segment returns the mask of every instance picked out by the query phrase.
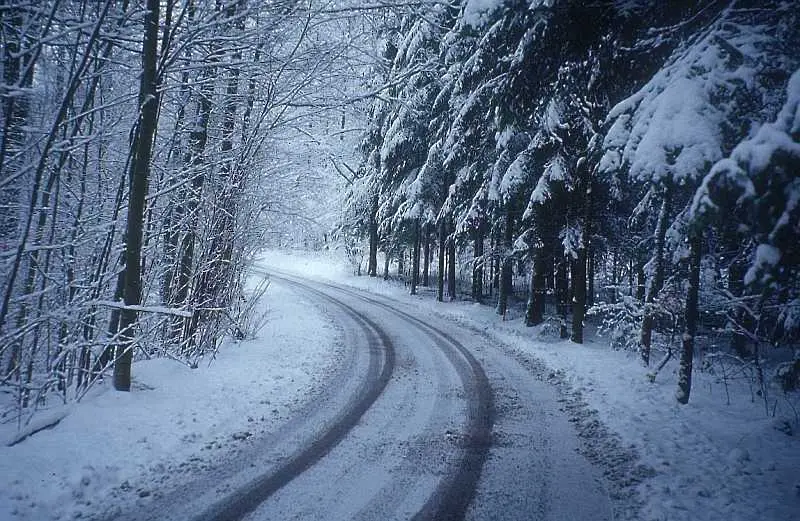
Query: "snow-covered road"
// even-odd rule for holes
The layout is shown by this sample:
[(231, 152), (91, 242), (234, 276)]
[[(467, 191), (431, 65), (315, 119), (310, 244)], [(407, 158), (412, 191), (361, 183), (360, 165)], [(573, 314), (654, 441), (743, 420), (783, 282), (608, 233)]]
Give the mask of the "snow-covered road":
[[(723, 385), (697, 372), (698, 390), (689, 407), (676, 407), (668, 379), (646, 380), (636, 358), (608, 349), (596, 340), (584, 346), (538, 338), (517, 321), (500, 319), (488, 307), (465, 301), (438, 303), (427, 294), (410, 297), (400, 284), (336, 273), (343, 268), (330, 262), (275, 254), (259, 265), (275, 275), (261, 307), (269, 319), (257, 336), (223, 345), (213, 361), (192, 370), (175, 360), (158, 359), (136, 362), (133, 393), (114, 393), (107, 383), (100, 384), (78, 404), (50, 404), (41, 416), (64, 418), (55, 426), (15, 443), (22, 433), (0, 424), (5, 446), (0, 446), (0, 519), (23, 521), (82, 519), (174, 520), (259, 519), (441, 519), (557, 519), (795, 520), (798, 460), (796, 439), (774, 429), (772, 418), (759, 419), (758, 405), (734, 396), (733, 404), (725, 406)], [(281, 276), (265, 264), (296, 274)], [(749, 487), (757, 492), (749, 496), (736, 493)], [(29, 433), (41, 420), (26, 426)]]
[[(467, 506), (487, 453), (491, 424), (490, 391), (480, 367), (460, 345), (415, 317), (376, 302), (356, 292), (317, 283), (303, 282), (302, 288), (310, 288), (335, 300), (338, 305), (358, 312), (379, 334), (391, 364), (388, 385), (358, 422), (324, 458), (273, 495), (252, 514), (251, 519), (411, 519), (438, 519), (461, 518)], [(354, 350), (368, 346), (353, 345)]]
[(611, 505), (594, 468), (578, 454), (576, 433), (560, 410), (553, 387), (536, 379), (529, 369), (496, 347), (477, 331), (454, 327), (453, 323), (425, 315), (405, 303), (346, 287), (271, 272), (271, 279), (304, 300), (314, 302), (341, 327), (346, 354), (323, 392), (274, 433), (252, 443), (229, 460), (219, 461), (157, 498), (113, 514), (115, 519), (273, 520), (359, 520), (536, 519), (540, 520), (611, 519)]
[[(345, 421), (309, 422), (335, 432), (332, 436), (321, 432), (299, 445), (296, 460), (314, 459), (297, 472), (269, 471), (271, 487), (245, 487), (244, 502), (239, 504), (241, 493), (230, 495), (223, 509), (214, 508), (201, 519), (230, 519), (260, 500), (264, 500), (246, 519), (362, 520), (385, 519), (538, 519), (542, 520), (611, 519), (611, 506), (595, 471), (577, 452), (576, 434), (559, 408), (553, 388), (537, 380), (525, 366), (491, 346), (489, 340), (476, 332), (458, 328), (395, 301), (330, 284), (273, 276), (275, 280), (301, 292), (317, 294), (317, 301), (329, 309), (337, 307), (362, 324), (367, 342), (349, 344), (354, 351), (383, 352), (380, 376), (366, 378), (366, 391), (359, 386), (340, 415)], [(329, 415), (332, 404), (317, 411)]]

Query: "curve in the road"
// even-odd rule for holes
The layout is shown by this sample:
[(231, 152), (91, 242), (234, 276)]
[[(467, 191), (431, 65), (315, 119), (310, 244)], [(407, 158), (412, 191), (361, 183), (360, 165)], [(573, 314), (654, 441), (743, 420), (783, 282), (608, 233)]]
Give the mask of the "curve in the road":
[[(434, 492), (412, 519), (416, 521), (453, 521), (463, 519), (468, 507), (474, 496), (477, 484), (484, 464), (489, 455), (494, 417), (492, 389), (487, 376), (480, 363), (470, 351), (446, 332), (377, 299), (356, 291), (336, 285), (315, 281), (319, 285), (328, 287), (385, 309), (411, 323), (426, 333), (445, 354), (458, 373), (467, 396), (468, 408), (467, 426), (462, 445), (463, 451), (453, 472), (441, 480)], [(299, 284), (290, 275), (281, 273), (276, 275), (273, 271), (270, 275), (289, 283)]]
[(320, 291), (287, 279), (281, 279), (286, 283), (325, 300), (339, 308), (361, 325), (369, 339), (370, 351), (369, 367), (364, 391), (353, 398), (330, 425), (302, 449), (289, 457), (283, 464), (255, 480), (194, 518), (194, 521), (231, 521), (243, 518), (275, 492), (313, 465), (332, 450), (356, 424), (382, 393), (390, 379), (395, 367), (395, 351), (392, 342), (381, 328), (358, 311)]

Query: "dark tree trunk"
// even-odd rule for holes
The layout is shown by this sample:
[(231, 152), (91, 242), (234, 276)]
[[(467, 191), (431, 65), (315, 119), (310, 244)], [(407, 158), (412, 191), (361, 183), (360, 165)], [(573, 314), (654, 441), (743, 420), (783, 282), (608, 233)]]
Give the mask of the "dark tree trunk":
[[(447, 240), (447, 278), (448, 296), (450, 301), (456, 300), (456, 253), (455, 234), (452, 234)], [(452, 221), (448, 227), (448, 232), (454, 232)]]
[(378, 200), (377, 196), (374, 196), (371, 204), (369, 226), (369, 244), (368, 267), (368, 275), (375, 278), (377, 275), (377, 261), (378, 239), (378, 225), (377, 220), (378, 204)]
[[(65, 137), (66, 128), (62, 126), (74, 104), (76, 94), (84, 78), (83, 74), (94, 55), (94, 46), (99, 43), (100, 30), (111, 3), (107, 2), (102, 8), (96, 23), (86, 42), (82, 57), (78, 59), (77, 50), (73, 57), (73, 67), (57, 112), (48, 130), (38, 137), (36, 144), (38, 160), (26, 166), (32, 176), (30, 189), (26, 197), (28, 204), (22, 216), (21, 222), (4, 214), (0, 215), (0, 241), (10, 225), (15, 232), (21, 227), (21, 233), (15, 237), (17, 245), (10, 266), (6, 265), (6, 278), (5, 289), (0, 305), (0, 334), (2, 334), (10, 308), (11, 298), (19, 272), (23, 264), (24, 253), (33, 229), (33, 221), (42, 191), (42, 180), (53, 156), (52, 150), (59, 136)], [(4, 96), (4, 118), (2, 142), (0, 146), (0, 176), (6, 186), (0, 188), (0, 206), (6, 206), (6, 195), (16, 201), (18, 192), (13, 181), (14, 172), (7, 174), (6, 160), (11, 148), (22, 146), (26, 134), (24, 126), (29, 106), (25, 96)], [(10, 89), (32, 86), (33, 69), (43, 45), (31, 45), (32, 49), (22, 50), (19, 42), (3, 40), (3, 78), (18, 83)], [(23, 21), (12, 8), (8, 21), (3, 13), (4, 35), (15, 32), (12, 28)], [(54, 19), (55, 9), (51, 9), (42, 31), (46, 33)], [(54, 178), (63, 166), (63, 161), (54, 169), (50, 170), (50, 179)], [(15, 155), (25, 157), (21, 149)], [(65, 161), (68, 155), (61, 153), (60, 157)], [(82, 112), (87, 112), (90, 105), (85, 105)], [(79, 122), (85, 116), (79, 116), (74, 122)], [(16, 372), (19, 379), (18, 364), (10, 364), (17, 367)], [(91, 88), (86, 100), (91, 100)], [(7, 40), (16, 40), (16, 34)], [(37, 261), (30, 259), (29, 265)], [(78, 123), (74, 128), (81, 128)], [(27, 40), (29, 36), (21, 36)]]
[(666, 234), (671, 206), (671, 190), (668, 186), (665, 191), (657, 223), (654, 259), (654, 275), (645, 299), (645, 309), (640, 332), (640, 354), (645, 365), (649, 365), (652, 337), (652, 331), (655, 317), (653, 307), (655, 299), (663, 284), (664, 276), (664, 263), (663, 256)]
[[(635, 261), (636, 281), (636, 298), (638, 301), (643, 303), (645, 299), (646, 285), (646, 278), (644, 268), (644, 262), (638, 259)], [(631, 277), (633, 276), (633, 272), (631, 272)]]
[(590, 245), (587, 251), (587, 280), (586, 303), (586, 307), (588, 308), (594, 305), (595, 293), (595, 282), (596, 260), (596, 254), (594, 248)]
[[(605, 290), (605, 297), (609, 303), (616, 303), (618, 294), (618, 288), (621, 283), (619, 279), (620, 274), (618, 260), (618, 252), (615, 248), (613, 252), (610, 267), (611, 271), (609, 279), (610, 279), (610, 288)], [(606, 269), (608, 269), (608, 265), (606, 262)]]
[(424, 244), (422, 279), (422, 286), (429, 287), (429, 277), (431, 254), (431, 247), (430, 228), (427, 222), (423, 227)]
[(513, 275), (513, 261), (512, 254), (514, 223), (514, 217), (512, 209), (509, 206), (506, 210), (505, 221), (505, 226), (503, 232), (503, 242), (502, 263), (500, 269), (498, 296), (496, 311), (499, 315), (505, 316), (507, 310), (509, 298), (512, 291)]
[(578, 221), (582, 229), (583, 241), (576, 253), (577, 257), (572, 259), (572, 330), (571, 341), (582, 345), (584, 336), (584, 326), (587, 304), (592, 298), (591, 292), (594, 286), (591, 280), (587, 285), (587, 275), (593, 277), (593, 269), (590, 269), (589, 264), (592, 260), (592, 237), (594, 225), (592, 213), (592, 201), (591, 178), (584, 166), (581, 170), (582, 177), (585, 184), (582, 183), (583, 199), (578, 209), (580, 213)]
[(137, 311), (126, 306), (135, 306), (140, 304), (141, 296), (141, 251), (144, 213), (153, 143), (157, 125), (158, 105), (157, 77), (156, 73), (157, 57), (159, 10), (160, 4), (159, 0), (147, 0), (147, 9), (144, 20), (144, 34), (142, 50), (142, 71), (139, 95), (139, 105), (141, 109), (130, 169), (130, 191), (127, 216), (125, 282), (124, 301), (126, 308), (120, 313), (120, 341), (117, 350), (113, 381), (115, 389), (129, 392), (131, 384), (131, 369), (135, 339), (135, 327), (137, 320)]
[(472, 288), (471, 295), (474, 300), (478, 302), (482, 302), (483, 296), (484, 261), (483, 262), (485, 226), (482, 220), (475, 231), (473, 250)]
[[(208, 128), (212, 107), (214, 69), (210, 66), (204, 73), (191, 132), (189, 136), (189, 149), (183, 160), (194, 173), (183, 201), (175, 201), (174, 210), (181, 220), (188, 218), (188, 225), (181, 237), (179, 250), (180, 254), (177, 282), (172, 289), (170, 305), (185, 306), (188, 302), (194, 267), (198, 219), (197, 210), (199, 206), (205, 182), (205, 177), (202, 166), (208, 135)], [(185, 318), (175, 316), (172, 321), (172, 341), (177, 343), (189, 335), (190, 325)]]
[(543, 322), (545, 306), (545, 271), (546, 273), (544, 250), (540, 247), (536, 248), (532, 248), (530, 254), (532, 262), (531, 267), (529, 292), (526, 313), (526, 326), (534, 326)]
[(702, 236), (699, 232), (695, 232), (690, 236), (689, 281), (685, 312), (685, 331), (682, 338), (682, 348), (679, 366), (678, 387), (676, 398), (679, 403), (687, 404), (690, 396), (693, 362), (694, 340), (696, 334), (698, 317), (698, 306), (702, 249)]
[(560, 338), (564, 339), (569, 337), (567, 325), (567, 315), (569, 307), (569, 295), (567, 271), (567, 260), (562, 257), (557, 261), (555, 286), (557, 303), (557, 313), (559, 317), (560, 325)]
[[(231, 58), (232, 65), (228, 69), (225, 80), (225, 92), (220, 151), (224, 161), (219, 169), (219, 185), (221, 189), (219, 196), (220, 211), (215, 213), (215, 221), (213, 234), (209, 283), (204, 285), (207, 292), (207, 300), (219, 308), (229, 307), (233, 296), (231, 291), (235, 278), (234, 252), (237, 245), (236, 224), (239, 208), (240, 193), (243, 189), (243, 174), (232, 153), (234, 145), (235, 130), (238, 119), (240, 65), (242, 57), (241, 49), (235, 46)], [(229, 3), (225, 9), (225, 17), (232, 22), (233, 33), (241, 34), (244, 30), (244, 20), (237, 11), (242, 6), (240, 1)]]
[(389, 269), (391, 258), (391, 257), (388, 250), (386, 252), (385, 250), (383, 277), (384, 280), (388, 280), (389, 276)]
[[(23, 10), (14, 8), (13, 3), (9, 12), (3, 14), (2, 21), (6, 26), (3, 31), (4, 39), (2, 47), (2, 69), (4, 89), (23, 91), (31, 88), (34, 72), (34, 66), (29, 55), (32, 42), (26, 40), (22, 14)], [(29, 117), (29, 101), (27, 95), (3, 95), (2, 100), (3, 128), (0, 137), (0, 179), (7, 180), (18, 174), (17, 164), (8, 165), (6, 161), (21, 153), (25, 143), (25, 130)], [(0, 217), (0, 240), (4, 241), (12, 239), (16, 233), (18, 218), (13, 212), (5, 210)], [(0, 189), (0, 204), (4, 208), (10, 208), (16, 205), (16, 201), (21, 198), (19, 183), (3, 183), (7, 185)], [(3, 7), (7, 8), (5, 1)]]
[(446, 226), (444, 218), (441, 218), (438, 224), (438, 260), (437, 283), (437, 299), (439, 302), (443, 302), (444, 292), (444, 281), (446, 241)]
[(495, 282), (495, 246), (492, 241), (490, 245), (490, 249), (491, 253), (488, 264), (489, 268), (487, 290), (488, 288), (488, 295), (489, 297), (493, 296), (494, 292)]
[(587, 289), (586, 279), (587, 253), (585, 248), (580, 248), (577, 252), (577, 258), (571, 260), (572, 268), (572, 293), (573, 297), (572, 302), (572, 331), (571, 340), (576, 343), (583, 344), (583, 330), (587, 297), (586, 293)]
[(398, 278), (402, 279), (405, 275), (405, 249), (401, 247), (397, 256), (397, 270)]
[[(211, 225), (211, 243), (207, 266), (201, 275), (195, 294), (195, 307), (226, 309), (235, 297), (237, 263), (234, 255), (238, 245), (236, 223), (239, 212), (240, 194), (243, 189), (243, 171), (237, 163), (233, 151), (236, 125), (238, 121), (240, 64), (242, 56), (240, 48), (234, 48), (230, 58), (233, 65), (227, 68), (224, 78), (225, 87), (222, 107), (220, 152), (222, 159), (218, 171), (216, 200)], [(206, 335), (197, 333), (198, 326), (211, 318), (211, 312), (199, 311), (188, 321), (186, 337), (189, 341), (187, 347), (198, 345), (201, 353), (206, 349), (205, 341)], [(244, 19), (236, 16), (241, 2), (233, 2), (226, 6), (218, 1), (217, 8), (225, 10), (223, 15), (230, 25), (222, 26), (236, 34), (244, 32)]]
[[(28, 121), (28, 103), (27, 96), (2, 96), (3, 128), (0, 141), (0, 179), (5, 180), (15, 177), (18, 173), (17, 164), (7, 165), (6, 160), (20, 154), (24, 146), (25, 138), (24, 128)], [(12, 10), (3, 16), (2, 22), (8, 25), (3, 31), (4, 41), (2, 46), (3, 84), (11, 90), (18, 89), (27, 89), (31, 87), (33, 67), (27, 67), (23, 55), (23, 43), (19, 39), (23, 33), (22, 10)], [(7, 210), (14, 207), (21, 198), (17, 183), (2, 183), (8, 185), (0, 189), (0, 206), (4, 209), (0, 217), (0, 243), (11, 242), (15, 238), (19, 215)], [(22, 339), (18, 339), (11, 343), (6, 373), (18, 380), (20, 376), (20, 362), (22, 351)], [(14, 270), (7, 287), (0, 315), (0, 331), (4, 322), (14, 284), (16, 270)], [(17, 315), (17, 324), (25, 319), (24, 303), (18, 308), (22, 312)], [(35, 195), (28, 212), (34, 213)], [(29, 276), (36, 263), (29, 261)], [(17, 266), (23, 255), (19, 250), (16, 261)], [(25, 68), (29, 68), (29, 74), (24, 73)]]
[(421, 245), (421, 228), (419, 219), (414, 220), (414, 233), (413, 256), (412, 263), (411, 286), (411, 294), (413, 295), (417, 293), (417, 288), (419, 281), (420, 255)]

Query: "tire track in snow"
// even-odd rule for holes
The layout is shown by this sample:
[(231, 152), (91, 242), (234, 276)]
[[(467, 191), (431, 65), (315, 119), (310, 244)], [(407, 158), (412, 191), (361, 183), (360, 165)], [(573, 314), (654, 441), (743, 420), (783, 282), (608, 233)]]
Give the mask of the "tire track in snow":
[[(341, 286), (315, 281), (314, 283), (334, 290), (387, 310), (427, 334), (442, 351), (457, 371), (467, 397), (468, 413), (466, 430), (462, 443), (462, 451), (454, 470), (442, 479), (419, 511), (411, 518), (415, 521), (453, 521), (463, 519), (476, 490), (477, 484), (491, 446), (494, 413), (492, 389), (485, 371), (471, 352), (449, 334), (380, 300)], [(270, 274), (283, 281), (290, 282), (297, 280), (287, 274)]]
[(369, 340), (370, 357), (369, 366), (364, 389), (337, 415), (332, 424), (302, 449), (288, 457), (286, 461), (270, 472), (257, 478), (194, 518), (193, 521), (230, 521), (241, 519), (276, 492), (313, 465), (331, 451), (359, 421), (364, 414), (382, 393), (391, 378), (395, 365), (395, 351), (392, 342), (381, 328), (367, 317), (351, 307), (322, 292), (300, 283), (280, 277), (281, 281), (301, 290), (321, 298), (339, 308), (362, 327)]

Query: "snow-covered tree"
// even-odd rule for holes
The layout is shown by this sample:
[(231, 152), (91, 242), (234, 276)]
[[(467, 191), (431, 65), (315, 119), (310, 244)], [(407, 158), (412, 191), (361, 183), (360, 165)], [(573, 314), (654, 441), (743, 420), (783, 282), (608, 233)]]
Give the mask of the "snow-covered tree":
[[(732, 223), (699, 230), (689, 211), (696, 190), (715, 163), (727, 156), (763, 122), (772, 120), (780, 107), (784, 82), (797, 65), (797, 11), (793, 2), (664, 2), (628, 1), (592, 3), (568, 1), (464, 1), (447, 23), (425, 24), (435, 16), (397, 26), (390, 96), (377, 102), (374, 146), (366, 154), (376, 225), (397, 244), (417, 240), (416, 222), (439, 225), (439, 299), (443, 298), (446, 273), (449, 295), (454, 296), (457, 252), (471, 253), (473, 298), (481, 300), (484, 262), (490, 262), (499, 286), (497, 311), (506, 313), (515, 266), (527, 271), (529, 284), (526, 320), (532, 326), (545, 320), (547, 295), (554, 292), (564, 335), (571, 318), (573, 341), (582, 342), (584, 313), (595, 297), (594, 279), (605, 277), (607, 302), (598, 307), (599, 313), (619, 313), (628, 332), (639, 329), (634, 342), (648, 365), (654, 336), (664, 331), (666, 320), (685, 331), (683, 375), (692, 372), (688, 358), (697, 332), (708, 325), (697, 318), (727, 306), (735, 345), (755, 327), (745, 305), (755, 268), (742, 262), (753, 257), (759, 246)], [(431, 49), (420, 62), (409, 59), (406, 49)], [(791, 293), (783, 290), (782, 304), (794, 301)], [(425, 62), (433, 74), (423, 73), (418, 64)], [(721, 288), (731, 293), (720, 299)]]
[(759, 342), (765, 340), (776, 343), (796, 341), (800, 333), (800, 272), (800, 254), (797, 245), (800, 240), (800, 130), (800, 69), (789, 78), (784, 105), (774, 121), (761, 124), (754, 133), (738, 143), (729, 156), (718, 161), (706, 176), (695, 194), (689, 217), (699, 227), (711, 225), (723, 230), (733, 228), (741, 244), (737, 255), (743, 258), (744, 272), (741, 276), (744, 287), (737, 295), (730, 293), (730, 298), (738, 302), (733, 317), (734, 334), (742, 335), (757, 348)]
[(669, 251), (677, 251), (683, 242), (683, 231), (676, 217), (684, 215), (695, 189), (712, 164), (729, 153), (736, 141), (746, 135), (752, 121), (774, 109), (773, 71), (787, 69), (792, 61), (791, 43), (796, 37), (796, 32), (784, 17), (794, 17), (790, 4), (776, 2), (772, 9), (753, 11), (746, 2), (731, 2), (691, 35), (687, 42), (676, 50), (665, 65), (637, 92), (617, 105), (608, 115), (609, 128), (603, 143), (605, 153), (599, 165), (600, 171), (609, 176), (624, 175), (628, 185), (642, 186), (646, 197), (635, 207), (646, 214), (653, 206), (658, 208), (652, 241), (654, 254), (649, 264), (650, 274), (640, 338), (640, 349), (645, 363), (649, 362), (656, 298), (668, 276)]
[(218, 346), (218, 339), (244, 322), (240, 303), (246, 264), (263, 240), (265, 210), (271, 201), (269, 173), (274, 172), (270, 142), (277, 129), (293, 126), (319, 108), (340, 52), (354, 44), (343, 35), (325, 41), (331, 16), (300, 3), (133, 1), (62, 0), (37, 2), (5, 1), (2, 10), (2, 120), (0, 124), (0, 264), (0, 386), (12, 391), (19, 416), (47, 403), (51, 395), (67, 401), (79, 397), (116, 362), (118, 388), (129, 388), (129, 359), (142, 355), (168, 355), (191, 363)]

